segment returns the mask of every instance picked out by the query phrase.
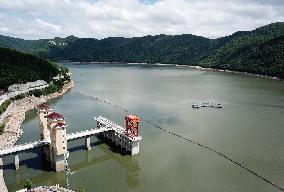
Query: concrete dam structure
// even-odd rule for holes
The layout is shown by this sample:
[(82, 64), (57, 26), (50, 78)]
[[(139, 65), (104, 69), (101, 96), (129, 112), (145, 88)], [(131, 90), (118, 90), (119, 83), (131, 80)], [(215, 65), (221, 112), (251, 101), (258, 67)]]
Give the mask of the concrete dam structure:
[(126, 151), (133, 155), (139, 154), (139, 143), (142, 139), (142, 137), (138, 135), (138, 127), (140, 120), (140, 118), (134, 115), (129, 115), (125, 117), (126, 127), (124, 128), (101, 116), (93, 118), (97, 121), (97, 128), (78, 132), (67, 134), (67, 124), (63, 115), (56, 112), (46, 104), (43, 103), (37, 106), (37, 115), (39, 120), (40, 136), (40, 140), (11, 147), (6, 149), (0, 150), (0, 158), (5, 156), (14, 155), (15, 163), (15, 168), (17, 171), (20, 167), (20, 162), (19, 153), (33, 148), (42, 147), (45, 158), (51, 169), (57, 172), (64, 171), (66, 167), (66, 158), (68, 155), (68, 141), (76, 140), (81, 138), (85, 139), (85, 145), (87, 150), (91, 150), (91, 136), (100, 135)]

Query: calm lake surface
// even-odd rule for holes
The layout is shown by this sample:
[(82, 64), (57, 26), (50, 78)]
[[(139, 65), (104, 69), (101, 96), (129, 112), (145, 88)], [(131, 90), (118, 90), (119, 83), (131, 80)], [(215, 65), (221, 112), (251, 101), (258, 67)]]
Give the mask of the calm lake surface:
[[(69, 93), (49, 103), (56, 111), (65, 115), (68, 125), (68, 132), (96, 128), (96, 123), (92, 116), (101, 115), (124, 126), (125, 112), (100, 101), (85, 96), (77, 92), (93, 95), (124, 107), (137, 114), (142, 118), (152, 121), (162, 127), (211, 147), (262, 175), (284, 188), (284, 83), (279, 81), (219, 72), (200, 71), (184, 67), (174, 67), (134, 65), (80, 65), (68, 64), (75, 82), (75, 86)], [(118, 152), (117, 148), (113, 148), (94, 137), (91, 138), (93, 147), (91, 151), (85, 151), (83, 147), (84, 140), (69, 142), (70, 162), (72, 174), (69, 178), (71, 189), (84, 189), (91, 192), (159, 191), (224, 192), (280, 191), (274, 187), (225, 159), (210, 151), (161, 131), (143, 122), (140, 125), (140, 135), (144, 138), (140, 144), (140, 154), (135, 156), (126, 155)], [(6, 165), (4, 174), (9, 190), (14, 191), (22, 187), (25, 179), (30, 178), (35, 186), (56, 184), (65, 185), (66, 179), (63, 173), (55, 173), (48, 170), (42, 160), (40, 150), (33, 150), (26, 153), (20, 153), (21, 164), (19, 172), (14, 171), (12, 156), (4, 159)], [(22, 127), (25, 132), (18, 143), (22, 143), (39, 139), (39, 128), (35, 110), (26, 113), (26, 119)], [(204, 108), (200, 109), (192, 109), (191, 104), (204, 101), (221, 103), (226, 107), (222, 109)]]

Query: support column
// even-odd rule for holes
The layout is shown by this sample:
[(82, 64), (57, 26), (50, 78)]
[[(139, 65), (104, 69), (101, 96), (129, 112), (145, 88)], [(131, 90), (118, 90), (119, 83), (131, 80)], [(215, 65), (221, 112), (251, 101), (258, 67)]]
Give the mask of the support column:
[(15, 168), (17, 170), (19, 170), (20, 167), (19, 162), (19, 158), (18, 154), (15, 154), (14, 158)]
[(43, 150), (42, 148), (43, 152), (43, 153), (45, 160), (46, 161), (50, 163), (51, 161), (50, 147), (48, 144), (47, 146), (43, 146)]
[[(50, 132), (50, 136), (51, 142), (49, 148), (50, 155), (49, 155), (51, 167), (51, 169), (57, 172), (64, 171), (65, 165), (64, 156), (67, 152), (67, 148), (66, 129), (67, 125), (66, 125), (64, 117), (60, 114), (55, 112), (50, 114), (47, 117), (47, 127)], [(47, 160), (48, 158), (48, 152), (47, 154)]]
[(118, 145), (119, 145), (119, 139), (120, 141), (119, 135), (115, 134), (115, 144)]
[(122, 149), (123, 147), (123, 137), (121, 135), (120, 139), (119, 144)]
[(139, 154), (139, 141), (132, 141), (131, 144), (131, 155), (134, 155)]
[(86, 162), (91, 162), (92, 161), (92, 157), (91, 153), (90, 153), (87, 151), (85, 151), (85, 158)]
[(64, 171), (65, 165), (64, 159), (64, 155), (57, 155), (55, 154), (54, 158), (54, 162), (53, 167), (54, 165), (53, 169), (57, 172)]
[(108, 132), (110, 131), (106, 132), (106, 135), (107, 139), (110, 139), (110, 132)]
[(91, 147), (90, 136), (86, 136), (88, 137), (85, 137), (85, 146), (87, 150), (91, 150)]
[(4, 166), (2, 158), (0, 158), (0, 169), (3, 169), (3, 165)]

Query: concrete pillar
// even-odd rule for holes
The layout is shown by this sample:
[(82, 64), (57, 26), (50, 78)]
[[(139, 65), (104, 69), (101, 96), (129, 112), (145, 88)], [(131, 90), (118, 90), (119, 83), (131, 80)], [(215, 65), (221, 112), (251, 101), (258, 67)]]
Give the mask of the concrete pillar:
[(54, 165), (53, 169), (57, 172), (64, 171), (65, 168), (64, 155), (55, 155), (54, 158)]
[(15, 169), (18, 170), (19, 170), (20, 166), (19, 162), (20, 164), (19, 159), (19, 158), (18, 154), (15, 154), (14, 159)]
[(107, 132), (106, 135), (107, 138), (110, 139), (110, 132)]
[(132, 141), (131, 144), (131, 155), (134, 155), (139, 154), (139, 141)]
[(20, 171), (16, 171), (15, 174), (15, 183), (19, 184), (21, 181), (21, 175)]
[(119, 135), (115, 134), (115, 144), (118, 145), (119, 145), (119, 139), (120, 141)]
[(93, 158), (91, 154), (92, 153), (90, 153), (87, 151), (85, 151), (85, 156), (86, 162), (91, 162)]
[(52, 154), (54, 154), (53, 150), (51, 146), (49, 146), (49, 154), (46, 158), (47, 160), (49, 156), (50, 164), (50, 166), (53, 171), (55, 166), (54, 155)]
[(127, 144), (127, 140), (128, 139), (124, 138), (123, 145), (123, 146), (126, 150)]
[(0, 158), (0, 169), (3, 169), (3, 165), (4, 166), (2, 158)]
[(56, 155), (54, 152), (52, 156), (51, 154), (52, 159), (51, 157), (51, 169), (57, 172), (64, 171), (65, 168), (64, 155)]
[(43, 154), (45, 158), (45, 159), (47, 162), (51, 162), (51, 160), (50, 147), (48, 144), (47, 146), (43, 146)]
[(132, 149), (132, 143), (129, 139), (127, 142), (127, 149), (126, 147), (127, 151), (131, 151)]
[(120, 137), (120, 139), (119, 144), (122, 149), (123, 147), (123, 137)]
[(64, 159), (64, 155), (67, 151), (67, 147), (66, 130), (67, 124), (66, 126), (64, 118), (61, 114), (55, 113), (51, 113), (51, 114), (47, 116), (47, 125), (49, 132), (50, 130), (50, 135), (51, 143), (49, 147), (49, 151), (50, 151), (49, 155), (51, 167), (51, 169), (57, 172), (64, 171), (65, 165)]
[(91, 147), (90, 136), (86, 136), (88, 137), (85, 137), (85, 146), (87, 150), (91, 150)]

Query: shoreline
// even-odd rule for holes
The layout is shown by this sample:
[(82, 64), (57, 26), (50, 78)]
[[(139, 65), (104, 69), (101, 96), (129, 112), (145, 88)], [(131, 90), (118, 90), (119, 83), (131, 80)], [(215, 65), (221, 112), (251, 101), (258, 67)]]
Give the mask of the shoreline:
[(253, 73), (246, 72), (234, 71), (230, 70), (213, 68), (207, 67), (202, 67), (197, 65), (177, 64), (158, 63), (142, 63), (144, 62), (139, 63), (135, 63), (119, 62), (97, 62), (93, 61), (87, 62), (66, 61), (58, 61), (56, 62), (63, 63), (71, 63), (75, 65), (89, 65), (102, 64), (109, 65), (107, 64), (114, 65), (121, 65), (125, 64), (130, 65), (139, 65), (160, 66), (179, 67), (186, 67), (195, 69), (199, 70), (208, 71), (225, 72), (228, 73), (239, 74), (247, 76), (263, 78), (280, 81), (284, 81), (284, 79), (279, 78), (279, 77), (264, 75)]
[[(252, 73), (246, 72), (233, 71), (229, 70), (225, 70), (213, 68), (205, 68), (198, 66), (188, 66), (188, 67), (200, 70), (209, 71), (223, 72), (228, 73), (238, 74), (247, 76), (263, 78), (268, 79), (280, 81), (283, 81), (284, 79), (279, 78), (279, 77), (264, 75)], [(185, 67), (184, 65), (181, 66)]]
[[(74, 82), (72, 81), (63, 86), (61, 91), (50, 94), (51, 95), (37, 97), (33, 96), (26, 97), (22, 99), (14, 101), (10, 104), (6, 111), (4, 119), (5, 125), (4, 133), (0, 136), (0, 149), (4, 149), (13, 146), (18, 140), (23, 133), (23, 131), (21, 128), (22, 123), (25, 119), (25, 112), (34, 108), (38, 105), (51, 99), (56, 98), (61, 96), (67, 92), (74, 86)], [(9, 191), (8, 190), (5, 184), (3, 172), (3, 163), (1, 157), (0, 160), (0, 191), (3, 192)]]

